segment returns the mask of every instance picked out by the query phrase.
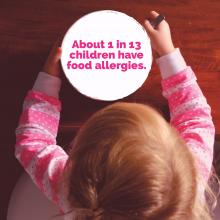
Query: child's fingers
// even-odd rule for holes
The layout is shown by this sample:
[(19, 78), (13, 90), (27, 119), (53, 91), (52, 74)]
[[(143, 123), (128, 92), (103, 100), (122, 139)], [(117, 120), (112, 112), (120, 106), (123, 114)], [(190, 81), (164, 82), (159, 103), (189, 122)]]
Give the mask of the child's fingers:
[(149, 36), (151, 36), (154, 32), (155, 34), (155, 30), (152, 26), (148, 20), (145, 20), (144, 24), (145, 26), (145, 28)]
[[(149, 34), (155, 33), (156, 30), (154, 28), (148, 20), (145, 21), (145, 26), (148, 33)], [(152, 20), (150, 19), (154, 20), (159, 14), (155, 11), (150, 11), (150, 18), (148, 19)]]
[[(165, 20), (162, 20), (156, 28), (156, 30), (160, 31), (161, 30), (162, 30), (164, 26)], [(160, 15), (155, 11), (151, 11), (150, 14), (153, 19), (155, 19)]]
[(54, 63), (59, 61), (59, 60), (61, 56), (62, 50), (59, 43), (59, 39), (57, 39), (53, 45), (49, 56), (50, 61)]
[(62, 48), (61, 47), (57, 47), (54, 57), (54, 62), (58, 62), (60, 60), (62, 52)]
[(63, 35), (62, 33), (57, 39), (53, 45), (49, 56), (50, 56), (50, 58), (51, 62), (55, 62), (55, 63), (59, 61), (61, 57), (62, 52), (61, 43), (62, 45)]
[(150, 17), (154, 19), (158, 16), (160, 15), (155, 11), (151, 11), (150, 13)]

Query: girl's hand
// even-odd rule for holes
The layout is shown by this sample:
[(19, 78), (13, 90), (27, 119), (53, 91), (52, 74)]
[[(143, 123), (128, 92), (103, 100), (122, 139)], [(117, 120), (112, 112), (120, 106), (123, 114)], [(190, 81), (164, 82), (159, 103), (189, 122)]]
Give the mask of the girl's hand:
[(43, 70), (44, 72), (48, 74), (56, 77), (60, 77), (61, 68), (60, 64), (60, 60), (62, 51), (61, 47), (59, 47), (59, 40), (57, 40), (53, 46), (47, 59), (44, 65)]
[[(173, 44), (170, 31), (169, 24), (164, 20), (158, 25), (156, 29), (154, 29), (148, 20), (145, 20), (145, 27), (148, 34), (150, 38), (152, 47), (159, 55), (160, 56), (166, 55), (167, 54), (175, 50), (175, 48)], [(150, 13), (150, 18), (154, 19), (160, 14), (156, 13), (158, 12), (152, 11)]]

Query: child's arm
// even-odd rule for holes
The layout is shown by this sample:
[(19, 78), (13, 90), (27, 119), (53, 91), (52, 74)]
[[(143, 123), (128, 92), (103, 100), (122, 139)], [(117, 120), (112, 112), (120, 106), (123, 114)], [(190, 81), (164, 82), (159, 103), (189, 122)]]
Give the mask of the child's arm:
[[(44, 70), (56, 76), (53, 76), (43, 72), (40, 72), (34, 85), (33, 89), (28, 92), (23, 103), (23, 111), (20, 117), (18, 126), (16, 129), (16, 136), (15, 155), (16, 157), (35, 183), (46, 196), (60, 207), (61, 211), (63, 211), (63, 207), (61, 195), (58, 193), (59, 187), (59, 181), (68, 157), (64, 150), (60, 147), (56, 145), (56, 139), (60, 115), (61, 105), (60, 101), (58, 99), (58, 94), (61, 82), (58, 77), (59, 70), (57, 65), (58, 59), (54, 61), (54, 51), (52, 51), (45, 65)], [(52, 59), (54, 63), (52, 67), (47, 63), (52, 63)]]
[[(208, 105), (204, 96), (196, 81), (196, 76), (190, 67), (186, 65), (185, 61), (180, 53), (179, 49), (175, 49), (172, 43), (169, 26), (166, 21), (162, 21), (156, 30), (152, 28), (148, 22), (146, 22), (146, 28), (151, 39), (153, 46), (161, 57), (156, 60), (159, 66), (163, 80), (162, 79), (163, 94), (168, 100), (170, 111), (171, 123), (178, 131), (197, 160), (198, 168), (200, 174), (207, 182), (211, 170), (213, 155), (214, 136), (215, 130), (210, 112), (210, 106)], [(158, 15), (155, 11), (150, 14), (154, 17)]]
[[(179, 71), (175, 73), (175, 68), (178, 68), (179, 68), (177, 63), (183, 58), (181, 54), (177, 48), (176, 51), (169, 54), (158, 59), (157, 60), (163, 78), (162, 83), (163, 92), (163, 96), (168, 99), (171, 120), (171, 124), (177, 129), (191, 151), (195, 155), (197, 159), (200, 174), (207, 182), (209, 177), (211, 169), (213, 157), (213, 153), (214, 139), (215, 130), (212, 119), (211, 114), (211, 110), (199, 86), (196, 81), (196, 77), (194, 73), (190, 67), (186, 66)], [(173, 71), (166, 73), (167, 67), (163, 67), (164, 63), (174, 65), (170, 70), (174, 67)], [(166, 77), (168, 73), (169, 77)]]

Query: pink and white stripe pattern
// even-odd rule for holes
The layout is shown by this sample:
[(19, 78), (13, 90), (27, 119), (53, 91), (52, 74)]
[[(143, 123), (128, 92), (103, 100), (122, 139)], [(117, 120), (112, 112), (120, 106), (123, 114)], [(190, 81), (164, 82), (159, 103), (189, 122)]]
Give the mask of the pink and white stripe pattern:
[[(163, 93), (164, 97), (168, 99), (169, 106), (171, 119), (170, 124), (177, 129), (181, 136), (185, 141), (188, 147), (196, 159), (197, 169), (198, 167), (199, 176), (206, 182), (208, 181), (211, 169), (213, 158), (213, 153), (215, 130), (211, 115), (211, 109), (206, 100), (201, 90), (196, 81), (197, 79), (192, 69), (188, 66), (183, 70), (162, 81)], [(204, 196), (204, 189), (201, 183), (198, 188), (198, 192), (202, 193), (202, 197)]]
[(61, 147), (56, 145), (56, 139), (60, 115), (61, 105), (60, 101), (58, 99), (36, 91), (29, 91), (25, 99), (23, 107), (23, 111), (20, 117), (19, 124), (16, 130), (16, 136), (15, 155), (32, 179), (42, 192), (52, 201), (59, 206), (62, 212), (64, 211), (65, 201), (61, 200), (61, 194), (59, 197), (59, 181), (68, 158), (67, 154)]

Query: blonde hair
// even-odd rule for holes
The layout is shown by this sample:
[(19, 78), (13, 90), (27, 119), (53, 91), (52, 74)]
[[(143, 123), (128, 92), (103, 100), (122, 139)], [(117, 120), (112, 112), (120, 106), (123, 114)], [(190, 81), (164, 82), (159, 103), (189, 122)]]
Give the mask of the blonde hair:
[[(135, 219), (140, 220), (144, 219), (149, 220), (211, 220), (211, 215), (207, 204), (203, 202), (197, 195), (198, 185), (201, 180), (197, 175), (195, 160), (184, 142), (179, 136), (175, 129), (171, 127), (159, 113), (152, 108), (143, 104), (120, 102), (116, 102), (98, 111), (82, 126), (70, 147), (69, 156), (65, 170), (65, 183), (68, 193), (68, 201), (70, 206), (75, 215), (74, 219), (80, 220), (101, 219)], [(212, 200), (216, 199), (210, 188), (206, 187)]]

